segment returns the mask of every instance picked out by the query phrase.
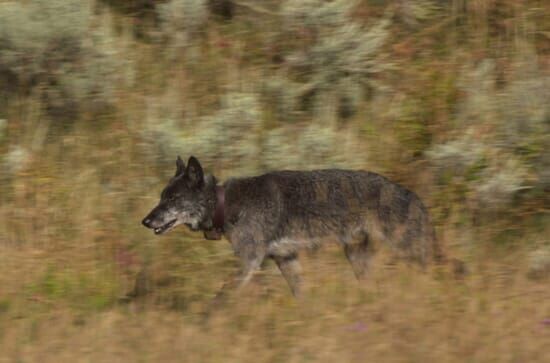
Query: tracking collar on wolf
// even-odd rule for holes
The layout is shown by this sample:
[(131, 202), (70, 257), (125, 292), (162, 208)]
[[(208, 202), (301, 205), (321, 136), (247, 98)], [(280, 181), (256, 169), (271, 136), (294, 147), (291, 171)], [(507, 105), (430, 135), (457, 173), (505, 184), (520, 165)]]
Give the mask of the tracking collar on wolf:
[(225, 190), (223, 186), (219, 185), (216, 188), (216, 193), (217, 199), (216, 207), (212, 221), (213, 223), (213, 228), (218, 232), (223, 233), (224, 229), (225, 205)]
[(217, 240), (221, 239), (224, 232), (225, 214), (225, 187), (218, 185), (216, 188), (216, 208), (213, 215), (212, 220), (212, 229), (204, 229), (204, 238), (211, 240)]

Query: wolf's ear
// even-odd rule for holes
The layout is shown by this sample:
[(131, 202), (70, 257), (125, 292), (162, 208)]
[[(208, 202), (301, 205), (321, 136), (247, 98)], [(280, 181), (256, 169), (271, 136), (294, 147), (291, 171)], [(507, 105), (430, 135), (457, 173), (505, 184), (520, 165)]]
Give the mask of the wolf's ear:
[(175, 177), (176, 177), (184, 173), (185, 171), (185, 165), (183, 161), (179, 155), (177, 157), (176, 164), (177, 168), (176, 170)]
[(191, 156), (188, 161), (188, 164), (185, 172), (186, 176), (190, 183), (190, 186), (195, 187), (201, 187), (204, 185), (204, 181), (203, 170), (198, 160), (193, 156)]

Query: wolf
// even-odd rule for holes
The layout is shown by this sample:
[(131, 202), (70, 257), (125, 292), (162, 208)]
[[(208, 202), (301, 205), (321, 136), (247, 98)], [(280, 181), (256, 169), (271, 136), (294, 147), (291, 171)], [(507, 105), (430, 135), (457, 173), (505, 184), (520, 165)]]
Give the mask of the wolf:
[(158, 235), (166, 233), (179, 225), (185, 225), (194, 231), (202, 231), (207, 239), (220, 239), (224, 234), (242, 264), (242, 271), (223, 288), (245, 286), (267, 258), (274, 260), (295, 296), (300, 296), (302, 282), (298, 257), (299, 251), (303, 249), (314, 248), (326, 243), (335, 243), (341, 246), (357, 278), (361, 279), (366, 276), (375, 250), (373, 243), (384, 244), (399, 254), (423, 266), (431, 260), (442, 261), (444, 257), (437, 242), (427, 209), (415, 193), (374, 172), (333, 169), (306, 171), (281, 170), (251, 177), (233, 178), (220, 185), (212, 174), (205, 174), (199, 161), (191, 155), (186, 164), (178, 155), (176, 162), (176, 172), (160, 195), (160, 201), (143, 220), (142, 224)]

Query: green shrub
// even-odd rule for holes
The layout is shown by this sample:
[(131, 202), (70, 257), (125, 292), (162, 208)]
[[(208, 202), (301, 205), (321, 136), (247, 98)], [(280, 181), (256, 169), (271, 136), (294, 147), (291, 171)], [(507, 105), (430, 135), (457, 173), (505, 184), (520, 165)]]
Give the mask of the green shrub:
[(528, 275), (530, 278), (537, 279), (546, 277), (550, 275), (550, 246), (543, 246), (536, 249), (530, 253), (528, 261)]
[(3, 140), (4, 141), (6, 134), (7, 125), (7, 121), (5, 119), (1, 119), (0, 117), (0, 142), (1, 144)]
[(283, 168), (300, 169), (313, 169), (327, 167), (335, 165), (339, 155), (338, 144), (338, 131), (328, 126), (322, 127), (313, 123), (305, 127), (302, 127), (291, 132), (286, 131), (282, 128), (276, 129), (271, 131), (266, 135), (263, 146), (263, 163), (266, 169), (270, 170)]
[(285, 122), (294, 121), (297, 117), (299, 113), (298, 112), (299, 91), (300, 85), (285, 77), (281, 76), (274, 76), (264, 81), (260, 90), (264, 106), (271, 114), (276, 121), (281, 122)]
[(30, 2), (0, 2), (0, 80), (1, 86), (7, 94), (8, 99), (16, 94), (36, 94), (49, 114), (56, 118), (73, 119), (81, 111), (100, 111), (110, 104), (113, 96), (112, 90), (117, 79), (118, 63), (114, 55), (116, 48), (105, 27), (92, 28), (90, 3), (76, 0), (38, 0)]
[(430, 0), (408, 0), (410, 1), (401, 2), (399, 7), (397, 9), (397, 14), (400, 20), (409, 26), (415, 27), (419, 25), (419, 23), (430, 19), (439, 11), (439, 6), (436, 1)]
[(176, 52), (189, 46), (196, 37), (203, 32), (208, 18), (208, 7), (207, 0), (171, 0), (165, 4), (159, 5), (157, 9), (161, 23), (161, 27), (166, 44), (171, 50)]
[[(516, 60), (516, 69), (522, 70), (511, 75), (504, 86), (500, 88), (496, 85), (495, 62), (486, 59), (476, 67), (465, 70), (460, 85), (466, 96), (458, 106), (455, 122), (458, 127), (455, 138), (446, 143), (433, 146), (428, 154), (439, 172), (458, 178), (460, 182), (466, 181), (471, 196), (477, 204), (485, 210), (496, 210), (506, 208), (520, 191), (547, 188), (549, 181), (547, 167), (550, 162), (550, 155), (548, 151), (550, 144), (550, 97), (547, 91), (550, 80), (529, 60)], [(492, 132), (485, 132), (488, 127)]]
[(295, 126), (291, 128), (282, 127), (271, 130), (265, 135), (263, 140), (261, 157), (263, 169), (269, 170), (285, 168), (312, 170), (332, 167), (351, 168), (361, 168), (365, 166), (366, 158), (365, 150), (361, 146), (361, 142), (355, 129), (343, 130), (330, 125), (323, 126), (313, 122), (306, 125)]
[(31, 154), (29, 150), (21, 146), (12, 146), (2, 157), (2, 168), (4, 172), (15, 173), (19, 171), (24, 169), (28, 164), (31, 158)]
[(286, 1), (282, 7), (284, 30), (289, 36), (294, 38), (300, 34), (298, 43), (286, 57), (289, 73), (300, 85), (297, 95), (301, 98), (304, 108), (312, 113), (317, 118), (329, 121), (339, 117), (347, 118), (355, 113), (360, 101), (364, 99), (366, 90), (375, 85), (375, 75), (386, 69), (390, 63), (382, 60), (382, 48), (389, 34), (388, 28), (390, 21), (386, 18), (381, 20), (369, 29), (365, 29), (362, 25), (352, 19), (351, 13), (357, 3), (353, 1), (339, 0), (332, 1), (308, 0), (306, 1)]
[(487, 146), (480, 140), (476, 140), (471, 130), (460, 137), (446, 143), (435, 145), (427, 153), (428, 156), (439, 171), (450, 173), (455, 177), (466, 177), (467, 174), (483, 162), (487, 151)]
[(156, 4), (164, 0), (99, 0), (102, 2), (108, 4), (121, 11), (125, 13), (136, 14), (142, 15), (147, 12), (155, 9)]
[[(363, 165), (365, 156), (357, 152), (360, 141), (353, 130), (341, 130), (332, 126), (322, 126), (317, 123), (297, 124), (291, 127), (279, 127), (268, 131), (264, 129), (260, 102), (256, 93), (234, 91), (222, 96), (220, 108), (211, 115), (199, 118), (184, 128), (180, 128), (177, 112), (169, 112), (163, 116), (159, 115), (151, 115), (144, 133), (147, 140), (148, 153), (151, 154), (150, 143), (156, 146), (156, 153), (163, 159), (171, 159), (177, 154), (198, 156), (204, 163), (215, 170), (231, 170), (231, 175), (250, 174), (271, 169), (290, 168), (312, 169), (332, 166), (355, 167)], [(159, 106), (160, 114), (165, 107)]]
[(256, 170), (257, 160), (259, 153), (259, 140), (261, 124), (260, 104), (255, 93), (239, 92), (230, 92), (221, 98), (220, 108), (210, 115), (198, 118), (192, 125), (183, 129), (178, 126), (177, 117), (177, 111), (167, 115), (150, 115), (145, 132), (148, 137), (157, 147), (157, 152), (164, 157), (173, 158), (176, 154), (189, 155), (197, 155), (205, 164), (231, 166), (236, 173)]

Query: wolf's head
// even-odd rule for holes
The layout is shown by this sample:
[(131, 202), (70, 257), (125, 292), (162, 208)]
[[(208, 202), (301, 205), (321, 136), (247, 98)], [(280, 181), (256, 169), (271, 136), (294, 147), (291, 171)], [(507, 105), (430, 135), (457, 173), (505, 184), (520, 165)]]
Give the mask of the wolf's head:
[(198, 160), (192, 156), (189, 159), (186, 167), (182, 159), (178, 156), (176, 163), (177, 168), (174, 177), (171, 178), (166, 187), (162, 191), (159, 204), (143, 219), (142, 224), (148, 228), (153, 229), (155, 234), (162, 234), (181, 224), (185, 224), (193, 230), (199, 230), (205, 223), (209, 224), (211, 210), (216, 204), (215, 186), (216, 182), (213, 176), (209, 175), (205, 177), (203, 174), (203, 170)]

